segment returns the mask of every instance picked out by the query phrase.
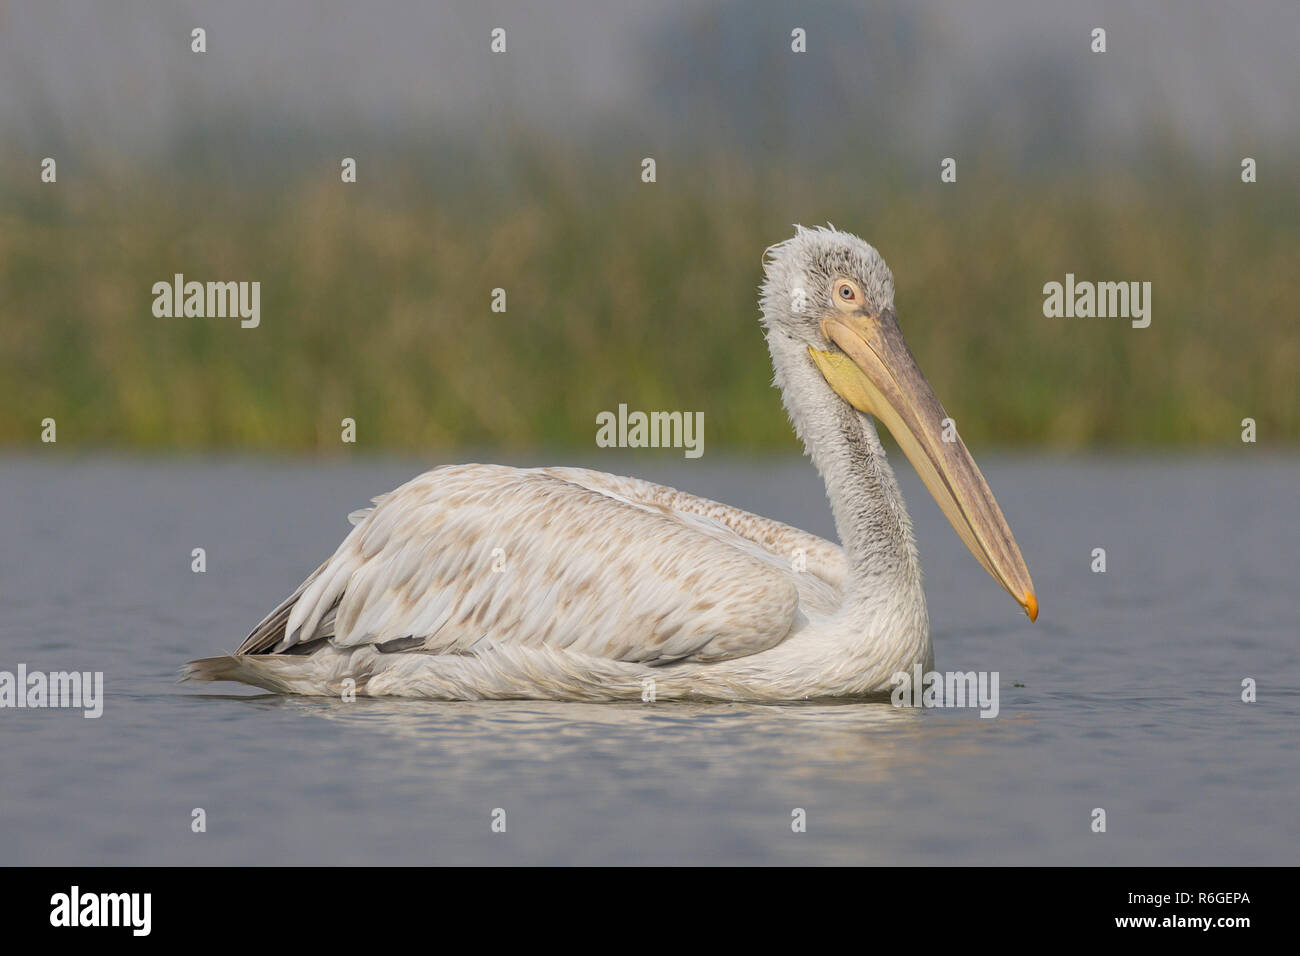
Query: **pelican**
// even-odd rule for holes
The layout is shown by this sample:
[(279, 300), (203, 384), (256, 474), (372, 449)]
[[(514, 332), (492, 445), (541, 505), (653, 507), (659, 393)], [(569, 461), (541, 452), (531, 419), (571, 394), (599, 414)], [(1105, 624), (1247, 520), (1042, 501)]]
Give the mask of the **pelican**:
[(233, 655), (190, 662), (182, 679), (239, 681), (281, 693), (476, 699), (646, 700), (682, 699), (775, 701), (888, 694), (895, 673), (933, 668), (933, 651), (912, 524), (875, 427), (887, 426), (969, 551), (1034, 621), (1038, 608), (1029, 572), (998, 504), (961, 439), (942, 427), (947, 415), (911, 355), (896, 321), (893, 276), (876, 249), (857, 237), (831, 228), (796, 228), (795, 236), (766, 250), (760, 300), (762, 323), (784, 408), (826, 486), (840, 545), (764, 517), (643, 480), (566, 467), (522, 469), (482, 464), (449, 465), (428, 471), (349, 516), (354, 527), (332, 556), (256, 626)]

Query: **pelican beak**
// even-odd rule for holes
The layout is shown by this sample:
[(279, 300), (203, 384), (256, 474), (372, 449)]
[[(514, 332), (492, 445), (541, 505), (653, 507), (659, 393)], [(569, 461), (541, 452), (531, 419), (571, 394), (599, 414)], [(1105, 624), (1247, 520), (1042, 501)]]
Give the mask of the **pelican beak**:
[(820, 330), (840, 351), (808, 350), (820, 371), (835, 392), (856, 409), (872, 415), (888, 428), (963, 541), (982, 566), (1021, 604), (1030, 620), (1036, 620), (1038, 609), (1032, 581), (1017, 544), (992, 493), (971, 456), (919, 368), (903, 338), (892, 309), (877, 315), (847, 313), (823, 318)]

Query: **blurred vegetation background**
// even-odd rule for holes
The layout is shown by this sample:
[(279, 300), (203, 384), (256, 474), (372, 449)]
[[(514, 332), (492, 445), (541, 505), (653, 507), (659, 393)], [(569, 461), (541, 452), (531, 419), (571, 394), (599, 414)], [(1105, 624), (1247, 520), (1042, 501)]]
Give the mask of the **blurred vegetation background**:
[[(62, 115), (59, 91), (34, 79), (8, 105), (41, 103), (40, 117), (0, 149), (0, 445), (39, 445), (41, 419), (56, 418), (60, 446), (341, 452), (340, 419), (355, 418), (359, 449), (592, 447), (597, 412), (626, 403), (632, 408), (704, 411), (709, 452), (795, 449), (772, 379), (755, 306), (763, 250), (802, 225), (831, 222), (874, 243), (895, 272), (900, 323), (921, 366), (972, 446), (1055, 448), (1239, 446), (1242, 418), (1255, 418), (1263, 445), (1300, 442), (1296, 289), (1300, 222), (1289, 120), (1262, 144), (1242, 116), (1223, 115), (1234, 135), (1200, 148), (1196, 130), (1153, 102), (1149, 121), (1107, 138), (1108, 114), (1091, 111), (1085, 12), (1058, 60), (1038, 51), (1004, 65), (1001, 81), (965, 91), (960, 121), (914, 131), (904, 104), (939, 51), (962, 46), (960, 24), (890, 4), (873, 30), (848, 6), (798, 11), (818, 55), (794, 58), (781, 4), (703, 9), (639, 29), (646, 83), (625, 109), (591, 109), (580, 125), (551, 122), (514, 98), (533, 86), (527, 72), (498, 76), (468, 115), (368, 124), (360, 104), (308, 120), (253, 88), (218, 106), (185, 51), (173, 63), (180, 104), (158, 142), (134, 152)], [(180, 271), (188, 280), (261, 281), (261, 327), (241, 330), (237, 319), (154, 318), (152, 285)], [(1087, 281), (1151, 281), (1152, 325), (1139, 331), (1122, 319), (1044, 318), (1042, 285), (1070, 273)], [(39, 21), (25, 24), (25, 47), (69, 26)], [(1260, 183), (1240, 182), (1241, 156), (1260, 160)], [(57, 186), (39, 182), (41, 157), (59, 159)], [(958, 159), (958, 183), (940, 183), (940, 159)], [(340, 182), (341, 157), (358, 159), (358, 183)], [(656, 158), (658, 182), (641, 183), (641, 157)], [(487, 21), (457, 25), (486, 47)], [(513, 33), (510, 56), (527, 57), (527, 31)], [(507, 290), (508, 312), (491, 312), (493, 288)], [(170, 42), (188, 44), (184, 16)], [(219, 43), (239, 41), (233, 25)]]

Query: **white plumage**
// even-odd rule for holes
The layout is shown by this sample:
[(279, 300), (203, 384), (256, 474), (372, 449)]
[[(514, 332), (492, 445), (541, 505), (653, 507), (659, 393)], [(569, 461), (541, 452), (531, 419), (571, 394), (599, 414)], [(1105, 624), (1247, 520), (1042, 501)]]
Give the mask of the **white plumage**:
[[(825, 480), (844, 548), (786, 525), (649, 482), (574, 468), (517, 469), (490, 465), (450, 465), (425, 473), (350, 516), (355, 526), (332, 556), (254, 630), (233, 655), (191, 662), (184, 676), (200, 680), (237, 680), (285, 693), (391, 695), (446, 699), (514, 698), (611, 699), (785, 699), (856, 696), (887, 691), (893, 674), (933, 660), (912, 528), (869, 415), (852, 404), (855, 393), (819, 370), (808, 349), (836, 349), (818, 320), (834, 313), (835, 283), (846, 277), (862, 297), (859, 312), (892, 315), (893, 281), (874, 249), (854, 237), (828, 230), (802, 230), (770, 253), (763, 299), (765, 325), (780, 388), (797, 431)], [(805, 314), (782, 305), (797, 292), (813, 303)]]

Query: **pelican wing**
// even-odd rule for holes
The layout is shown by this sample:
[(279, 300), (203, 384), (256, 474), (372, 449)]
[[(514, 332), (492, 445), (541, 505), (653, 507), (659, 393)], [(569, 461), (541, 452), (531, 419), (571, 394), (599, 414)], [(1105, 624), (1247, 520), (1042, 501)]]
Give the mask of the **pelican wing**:
[[(796, 624), (802, 593), (823, 602), (832, 602), (844, 562), (834, 545), (794, 529), (659, 486), (577, 469), (519, 469), (485, 465), (458, 465), (431, 470), (378, 500), (373, 510), (351, 516), (357, 523), (335, 554), (249, 636), (237, 653), (283, 652), (325, 638), (339, 648), (373, 644), (381, 650), (466, 654), (493, 642), (556, 648), (615, 660), (657, 664), (683, 660), (713, 661), (746, 656), (779, 644)], [(801, 547), (826, 576), (793, 572), (786, 547)]]
[[(775, 560), (786, 566), (801, 565), (809, 577), (796, 579), (819, 591), (828, 585), (837, 603), (847, 571), (847, 565), (842, 548), (820, 537), (783, 523), (753, 514), (726, 504), (639, 479), (572, 467), (552, 467), (543, 471), (623, 501), (668, 512), (736, 546), (744, 546), (733, 537), (738, 536), (759, 549), (745, 549), (768, 561)], [(690, 520), (697, 517), (707, 519), (703, 522)]]

